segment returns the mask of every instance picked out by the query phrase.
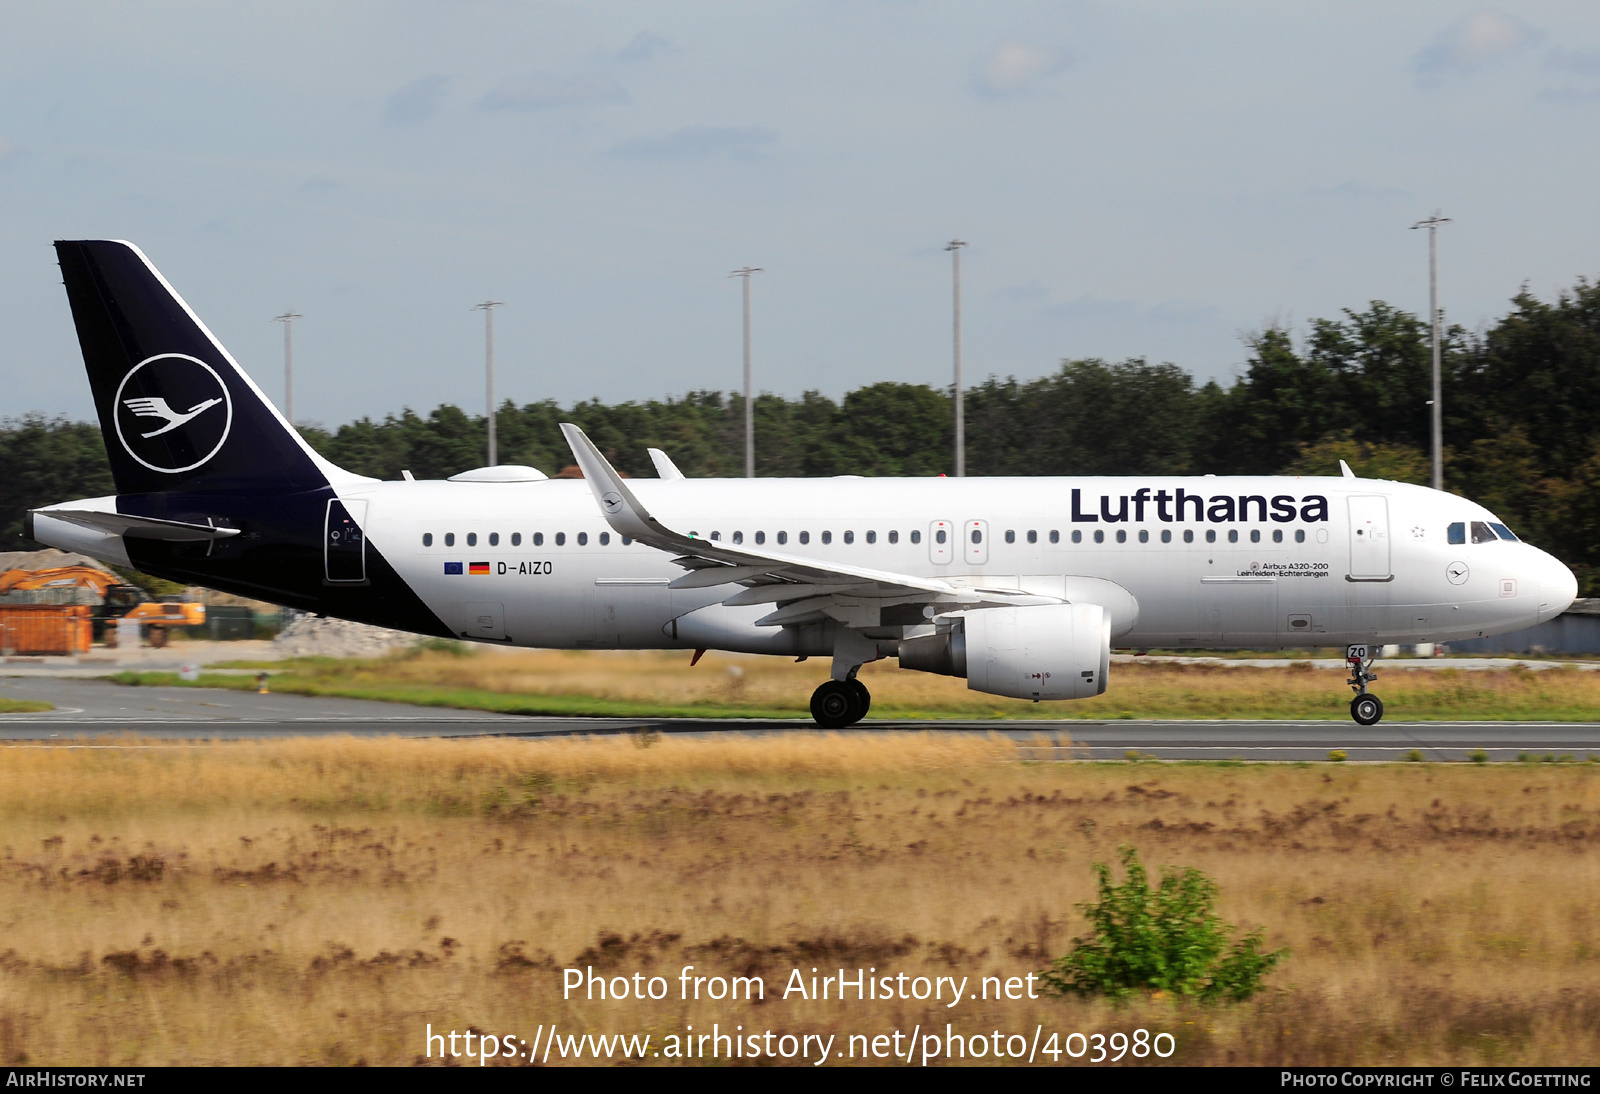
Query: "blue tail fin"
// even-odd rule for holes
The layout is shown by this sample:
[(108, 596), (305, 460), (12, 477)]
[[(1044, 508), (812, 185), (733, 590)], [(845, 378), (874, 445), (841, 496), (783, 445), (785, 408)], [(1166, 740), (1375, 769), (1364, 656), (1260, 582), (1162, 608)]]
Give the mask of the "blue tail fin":
[(293, 492), (327, 486), (331, 477), (347, 477), (308, 447), (142, 253), (122, 240), (57, 241), (56, 248), (117, 489), (121, 495), (164, 491)]

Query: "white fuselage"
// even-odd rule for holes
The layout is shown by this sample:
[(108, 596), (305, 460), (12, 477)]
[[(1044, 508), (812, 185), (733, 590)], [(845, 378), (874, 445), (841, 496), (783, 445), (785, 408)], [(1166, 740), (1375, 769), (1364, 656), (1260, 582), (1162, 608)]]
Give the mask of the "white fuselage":
[[(1410, 484), (1343, 478), (1149, 476), (1133, 478), (890, 478), (629, 480), (635, 493), (663, 523), (696, 536), (845, 565), (1075, 599), (1099, 598), (1093, 589), (1121, 586), (1135, 603), (1113, 626), (1114, 644), (1121, 647), (1260, 647), (1446, 641), (1529, 627), (1563, 612), (1577, 592), (1571, 571), (1543, 551), (1519, 541), (1450, 543), (1448, 529), (1498, 521), (1471, 501)], [(680, 648), (704, 645), (753, 652), (809, 652), (780, 640), (782, 628), (754, 625), (771, 607), (722, 608), (739, 586), (672, 590), (667, 584), (684, 573), (666, 552), (623, 540), (604, 520), (586, 483), (574, 479), (515, 483), (392, 482), (336, 487), (376, 549), (454, 632), (467, 637), (546, 648)], [(714, 604), (718, 626), (679, 633), (673, 622)]]

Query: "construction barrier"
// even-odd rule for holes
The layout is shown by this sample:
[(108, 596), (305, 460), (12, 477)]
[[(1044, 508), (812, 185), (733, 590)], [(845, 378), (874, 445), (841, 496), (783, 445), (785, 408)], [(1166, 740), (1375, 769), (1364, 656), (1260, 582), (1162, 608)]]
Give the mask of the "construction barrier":
[(7, 605), (0, 605), (0, 647), (6, 655), (76, 654), (89, 652), (92, 641), (91, 607), (86, 605)]

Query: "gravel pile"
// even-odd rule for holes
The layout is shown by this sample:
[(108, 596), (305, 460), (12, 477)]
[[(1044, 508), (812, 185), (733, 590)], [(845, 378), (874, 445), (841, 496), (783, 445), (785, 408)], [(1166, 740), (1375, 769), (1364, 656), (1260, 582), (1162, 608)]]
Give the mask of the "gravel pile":
[(304, 615), (294, 620), (274, 638), (274, 649), (284, 656), (377, 657), (395, 649), (408, 647), (417, 640), (417, 635), (333, 618), (320, 618), (313, 615)]

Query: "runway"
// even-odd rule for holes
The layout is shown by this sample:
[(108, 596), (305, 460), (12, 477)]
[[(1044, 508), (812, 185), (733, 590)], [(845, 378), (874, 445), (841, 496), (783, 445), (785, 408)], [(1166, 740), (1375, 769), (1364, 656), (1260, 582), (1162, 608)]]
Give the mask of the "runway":
[[(111, 744), (119, 737), (151, 742), (331, 735), (434, 737), (545, 737), (648, 732), (696, 735), (731, 733), (764, 734), (815, 730), (809, 719), (775, 720), (525, 717), (357, 700), (172, 687), (135, 688), (88, 680), (13, 679), (4, 686), (8, 696), (52, 701), (58, 709), (49, 713), (0, 715), (0, 741)], [(1166, 760), (1319, 761), (1339, 749), (1352, 761), (1394, 761), (1415, 750), (1431, 761), (1462, 761), (1480, 749), (1496, 762), (1516, 759), (1523, 753), (1580, 759), (1600, 755), (1600, 723), (1388, 722), (1365, 728), (1348, 721), (1163, 721), (1111, 720), (913, 721), (869, 718), (847, 733), (999, 733), (1016, 740), (1024, 759), (1126, 759), (1129, 755)]]

